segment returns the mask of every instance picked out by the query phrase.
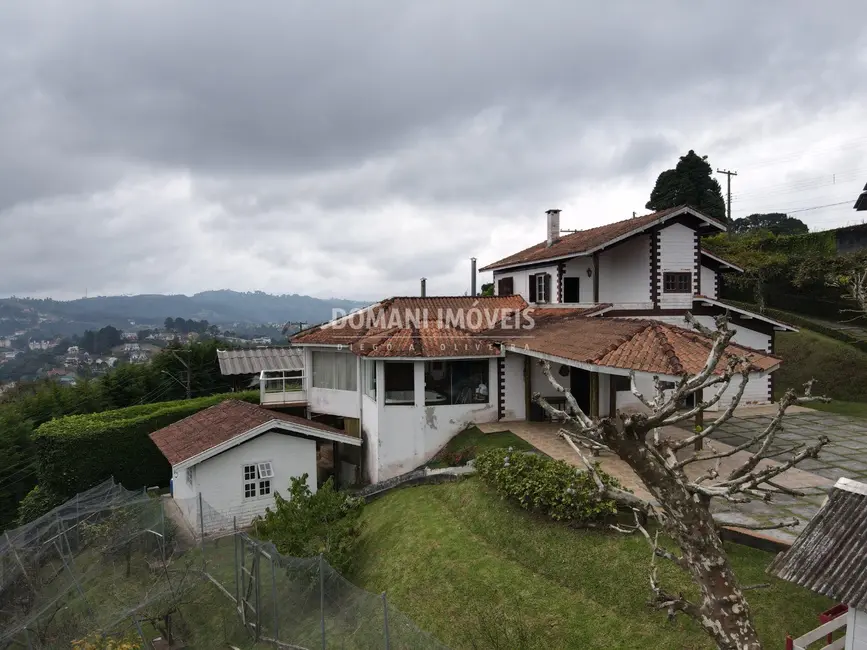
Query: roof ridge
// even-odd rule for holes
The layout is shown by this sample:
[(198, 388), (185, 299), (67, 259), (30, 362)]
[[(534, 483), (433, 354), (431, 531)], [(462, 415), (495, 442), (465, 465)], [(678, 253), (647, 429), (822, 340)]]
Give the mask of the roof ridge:
[(683, 374), (685, 370), (677, 354), (666, 333), (665, 324), (658, 321), (651, 323), (650, 328), (660, 345), (660, 349), (667, 358), (671, 365), (674, 372), (671, 374)]

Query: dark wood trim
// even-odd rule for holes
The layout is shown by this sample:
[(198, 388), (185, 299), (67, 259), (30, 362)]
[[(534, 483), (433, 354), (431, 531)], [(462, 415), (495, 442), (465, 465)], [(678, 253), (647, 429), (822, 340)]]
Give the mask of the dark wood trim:
[(530, 415), (532, 402), (531, 381), (531, 357), (527, 356), (524, 356), (524, 381), (525, 403), (525, 420), (530, 421)]
[(649, 258), (650, 258), (649, 271), (650, 297), (653, 309), (659, 309), (659, 289), (657, 279), (659, 266), (657, 253), (659, 245), (658, 236), (658, 231), (653, 231), (651, 235)]
[[(604, 317), (624, 317), (647, 316), (684, 316), (688, 312), (694, 315), (709, 315), (713, 316), (725, 313), (725, 307), (695, 305), (692, 309), (686, 308), (652, 309), (610, 310), (599, 316)], [(744, 318), (736, 312), (729, 312), (730, 322), (760, 333), (771, 335), (775, 330), (773, 324), (754, 318)]]
[(498, 420), (502, 420), (505, 416), (505, 359), (501, 356), (497, 361), (498, 393), (497, 392), (498, 404)]
[(608, 416), (611, 417), (615, 416), (617, 409), (617, 394), (615, 382), (613, 380), (613, 376), (609, 375), (609, 380), (608, 384), (609, 388), (609, 405)]
[(544, 260), (501, 269), (492, 269), (492, 273), (499, 275), (508, 275), (517, 272), (529, 270), (546, 267), (551, 268), (556, 268), (561, 261), (565, 263), (574, 257), (586, 257), (586, 254), (581, 254), (579, 253), (566, 259)]
[(558, 264), (557, 273), (557, 298), (556, 302), (561, 303), (563, 302), (563, 279), (565, 274), (565, 270), (566, 264), (564, 260)]
[(694, 236), (694, 247), (695, 253), (694, 266), (695, 270), (694, 273), (695, 281), (694, 279), (695, 294), (701, 294), (701, 239), (696, 232)]
[(590, 417), (599, 417), (600, 392), (599, 389), (600, 384), (599, 377), (599, 373), (595, 372), (590, 372)]
[(599, 252), (593, 254), (592, 258), (593, 264), (593, 300), (594, 304), (599, 304)]

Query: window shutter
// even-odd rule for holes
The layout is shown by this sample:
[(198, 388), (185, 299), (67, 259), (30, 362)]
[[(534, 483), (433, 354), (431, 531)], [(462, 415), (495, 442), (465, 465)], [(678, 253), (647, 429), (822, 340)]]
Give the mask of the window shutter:
[(551, 274), (545, 274), (544, 279), (544, 302), (552, 302), (551, 297)]
[(529, 275), (529, 303), (535, 303), (537, 298), (536, 295), (536, 274), (532, 275)]

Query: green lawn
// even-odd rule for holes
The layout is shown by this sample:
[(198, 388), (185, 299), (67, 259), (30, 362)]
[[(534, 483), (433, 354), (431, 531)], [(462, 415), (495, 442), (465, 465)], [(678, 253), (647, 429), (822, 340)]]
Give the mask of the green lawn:
[[(364, 512), (359, 567), (352, 580), (372, 592), (387, 590), (390, 603), (452, 648), (606, 648), (654, 648), (677, 649), (712, 648), (712, 644), (693, 622), (681, 618), (669, 624), (665, 615), (647, 608), (649, 549), (642, 537), (573, 529), (536, 517), (501, 500), (474, 478), (458, 483), (409, 488), (396, 491), (369, 505)], [(798, 587), (769, 577), (763, 572), (773, 555), (741, 546), (727, 546), (740, 579), (745, 584), (771, 582), (772, 587), (748, 594), (761, 635), (768, 648), (783, 647), (786, 632), (800, 634), (818, 625), (817, 615), (833, 603)], [(660, 565), (660, 578), (673, 590), (692, 588), (674, 566)]]
[(476, 453), (493, 448), (505, 448), (512, 447), (517, 450), (528, 451), (534, 449), (530, 444), (509, 431), (503, 431), (491, 433), (484, 433), (478, 427), (472, 426), (454, 436), (427, 466), (434, 468), (443, 467), (450, 465), (449, 458), (466, 453), (470, 458), (475, 457)]
[(835, 413), (852, 417), (867, 418), (867, 403), (863, 402), (852, 402), (836, 400), (826, 403), (817, 402), (805, 404), (807, 407), (822, 411)]

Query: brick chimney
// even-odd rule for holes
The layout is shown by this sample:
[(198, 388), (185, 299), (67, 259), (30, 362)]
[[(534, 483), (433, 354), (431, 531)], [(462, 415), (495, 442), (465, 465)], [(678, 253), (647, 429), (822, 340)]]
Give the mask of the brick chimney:
[(560, 236), (560, 214), (561, 210), (557, 209), (550, 209), (546, 211), (547, 219), (547, 246), (549, 247), (559, 240)]

